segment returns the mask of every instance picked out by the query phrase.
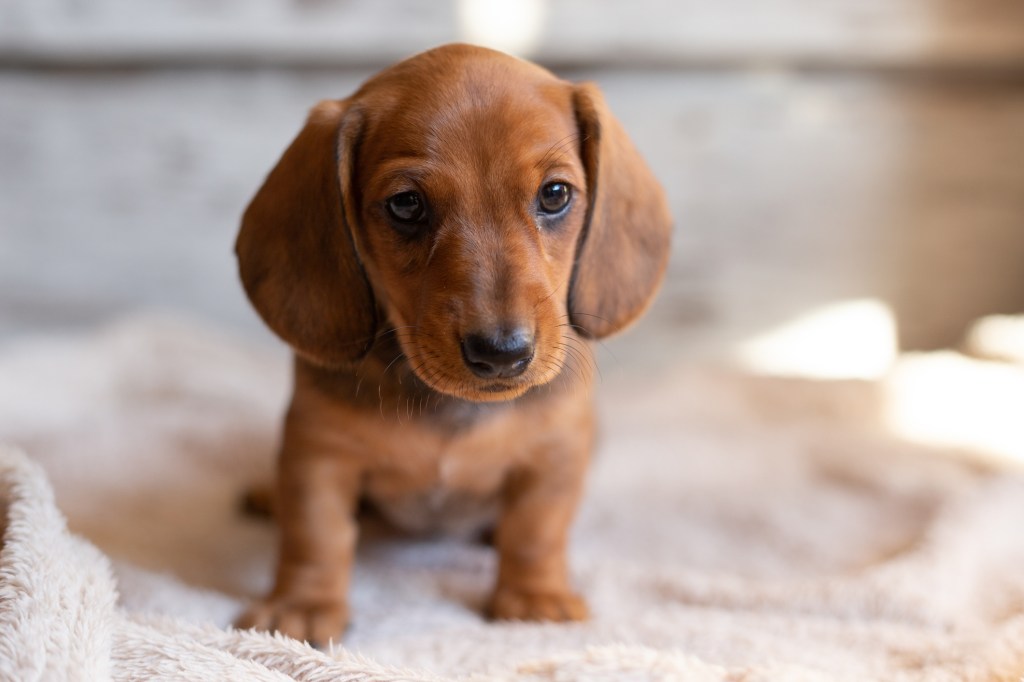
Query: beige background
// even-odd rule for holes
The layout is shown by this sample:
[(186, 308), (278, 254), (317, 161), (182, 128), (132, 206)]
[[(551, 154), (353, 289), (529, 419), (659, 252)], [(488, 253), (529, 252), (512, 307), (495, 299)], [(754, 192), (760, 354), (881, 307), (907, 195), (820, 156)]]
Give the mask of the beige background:
[[(852, 302), (869, 306), (865, 325), (852, 318), (832, 332), (882, 354), (892, 324), (904, 349), (956, 345), (970, 321), (984, 313), (1024, 311), (1024, 5), (1014, 0), (765, 0), (638, 2), (558, 0), (513, 3), (292, 0), (139, 3), (125, 0), (8, 0), (0, 5), (0, 340), (38, 331), (89, 326), (143, 307), (178, 311), (254, 335), (265, 334), (236, 285), (231, 245), (241, 209), (316, 99), (346, 95), (366, 76), (395, 59), (450, 40), (476, 40), (519, 50), (571, 79), (595, 79), (667, 188), (678, 223), (670, 274), (661, 298), (640, 331), (611, 345), (612, 365), (651, 364), (679, 352), (714, 360), (735, 358), (750, 341), (815, 313)], [(486, 15), (490, 4), (514, 15)]]

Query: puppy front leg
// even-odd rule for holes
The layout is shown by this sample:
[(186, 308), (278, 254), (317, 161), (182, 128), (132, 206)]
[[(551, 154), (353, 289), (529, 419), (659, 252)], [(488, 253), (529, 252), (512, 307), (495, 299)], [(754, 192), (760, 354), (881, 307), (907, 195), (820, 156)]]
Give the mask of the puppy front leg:
[(319, 646), (340, 638), (349, 620), (347, 596), (358, 530), (354, 517), (359, 483), (359, 471), (335, 452), (314, 446), (286, 426), (285, 441), (278, 472), (277, 516), (280, 526), (280, 553), (275, 585), (270, 594), (241, 617), (237, 623), (238, 627), (275, 631)]
[(494, 543), (499, 553), (499, 569), (497, 585), (488, 607), (489, 616), (498, 619), (563, 621), (584, 620), (589, 616), (585, 601), (571, 590), (566, 554), (569, 528), (582, 490), (585, 463), (581, 463), (570, 471), (531, 471), (517, 473), (509, 481)]

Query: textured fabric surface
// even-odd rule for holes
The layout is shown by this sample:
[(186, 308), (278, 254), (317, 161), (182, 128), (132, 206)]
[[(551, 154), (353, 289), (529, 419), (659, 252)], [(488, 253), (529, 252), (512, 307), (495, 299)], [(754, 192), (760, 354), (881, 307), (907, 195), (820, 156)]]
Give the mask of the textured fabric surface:
[(604, 436), (572, 541), (573, 573), (595, 612), (592, 622), (570, 625), (490, 624), (478, 615), (495, 571), (491, 549), (453, 539), (401, 537), (369, 526), (360, 545), (352, 595), (354, 626), (333, 651), (319, 652), (291, 640), (226, 629), (245, 602), (269, 586), (276, 542), (273, 525), (240, 516), (236, 504), (245, 484), (267, 478), (288, 383), (286, 358), (181, 322), (138, 318), (86, 338), (39, 338), (0, 349), (0, 440), (11, 444), (0, 449), (0, 679), (91, 679), (417, 680), (458, 678), (512, 680), (1019, 680), (1024, 671), (1024, 490), (1024, 368), (1012, 362), (986, 362), (951, 353), (902, 358), (888, 378), (877, 382), (824, 382), (765, 378), (681, 365), (649, 378), (607, 367), (600, 390)]

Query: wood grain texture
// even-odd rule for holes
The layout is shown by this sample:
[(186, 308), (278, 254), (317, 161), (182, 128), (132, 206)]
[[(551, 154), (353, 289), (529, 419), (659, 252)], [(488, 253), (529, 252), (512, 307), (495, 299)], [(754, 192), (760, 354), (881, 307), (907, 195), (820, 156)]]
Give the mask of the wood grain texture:
[[(678, 225), (666, 288), (640, 331), (621, 341), (651, 352), (616, 352), (618, 363), (653, 362), (683, 348), (697, 356), (721, 356), (735, 343), (818, 306), (850, 298), (877, 297), (895, 308), (906, 348), (955, 344), (969, 320), (986, 313), (1024, 310), (1024, 165), (1024, 90), (1008, 85), (761, 71), (706, 74), (635, 71), (572, 71), (566, 77), (598, 80), (614, 110), (666, 188)], [(368, 72), (184, 71), (171, 73), (0, 74), (0, 329), (3, 336), (43, 328), (89, 325), (138, 307), (178, 309), (262, 335), (238, 282), (231, 247), (243, 208), (317, 99), (347, 95)]]
[[(734, 0), (714, 4), (697, 0), (598, 0), (542, 0), (535, 37), (525, 55), (541, 61), (563, 64), (613, 63), (702, 65), (773, 62), (865, 66), (978, 65), (1019, 68), (1024, 60), (1024, 5), (1016, 0)], [(481, 40), (484, 34), (467, 24), (462, 2), (436, 2), (353, 0), (219, 0), (215, 2), (133, 2), (129, 0), (9, 0), (0, 6), (0, 62), (72, 66), (86, 64), (384, 64), (434, 45), (457, 40)], [(522, 3), (506, 3), (508, 12)]]

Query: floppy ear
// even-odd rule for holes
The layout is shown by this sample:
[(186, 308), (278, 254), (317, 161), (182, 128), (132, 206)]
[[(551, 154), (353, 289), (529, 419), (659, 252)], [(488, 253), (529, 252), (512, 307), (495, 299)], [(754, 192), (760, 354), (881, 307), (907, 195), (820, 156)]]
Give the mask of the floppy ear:
[(599, 90), (593, 84), (580, 84), (574, 90), (574, 106), (581, 137), (581, 155), (587, 178), (588, 207), (584, 226), (578, 244), (569, 301), (570, 320), (588, 336), (600, 338), (621, 330), (645, 311), (660, 283), (667, 263), (672, 223), (663, 190), (617, 121), (610, 113)]
[(312, 108), (304, 128), (284, 153), (244, 213), (236, 247), (241, 279), (249, 298), (267, 325), (301, 356), (319, 365), (337, 366), (359, 359), (369, 349), (376, 326), (376, 310), (371, 291), (356, 251), (345, 215), (351, 218), (349, 182), (353, 144), (358, 134), (359, 118), (344, 101), (325, 101)]

